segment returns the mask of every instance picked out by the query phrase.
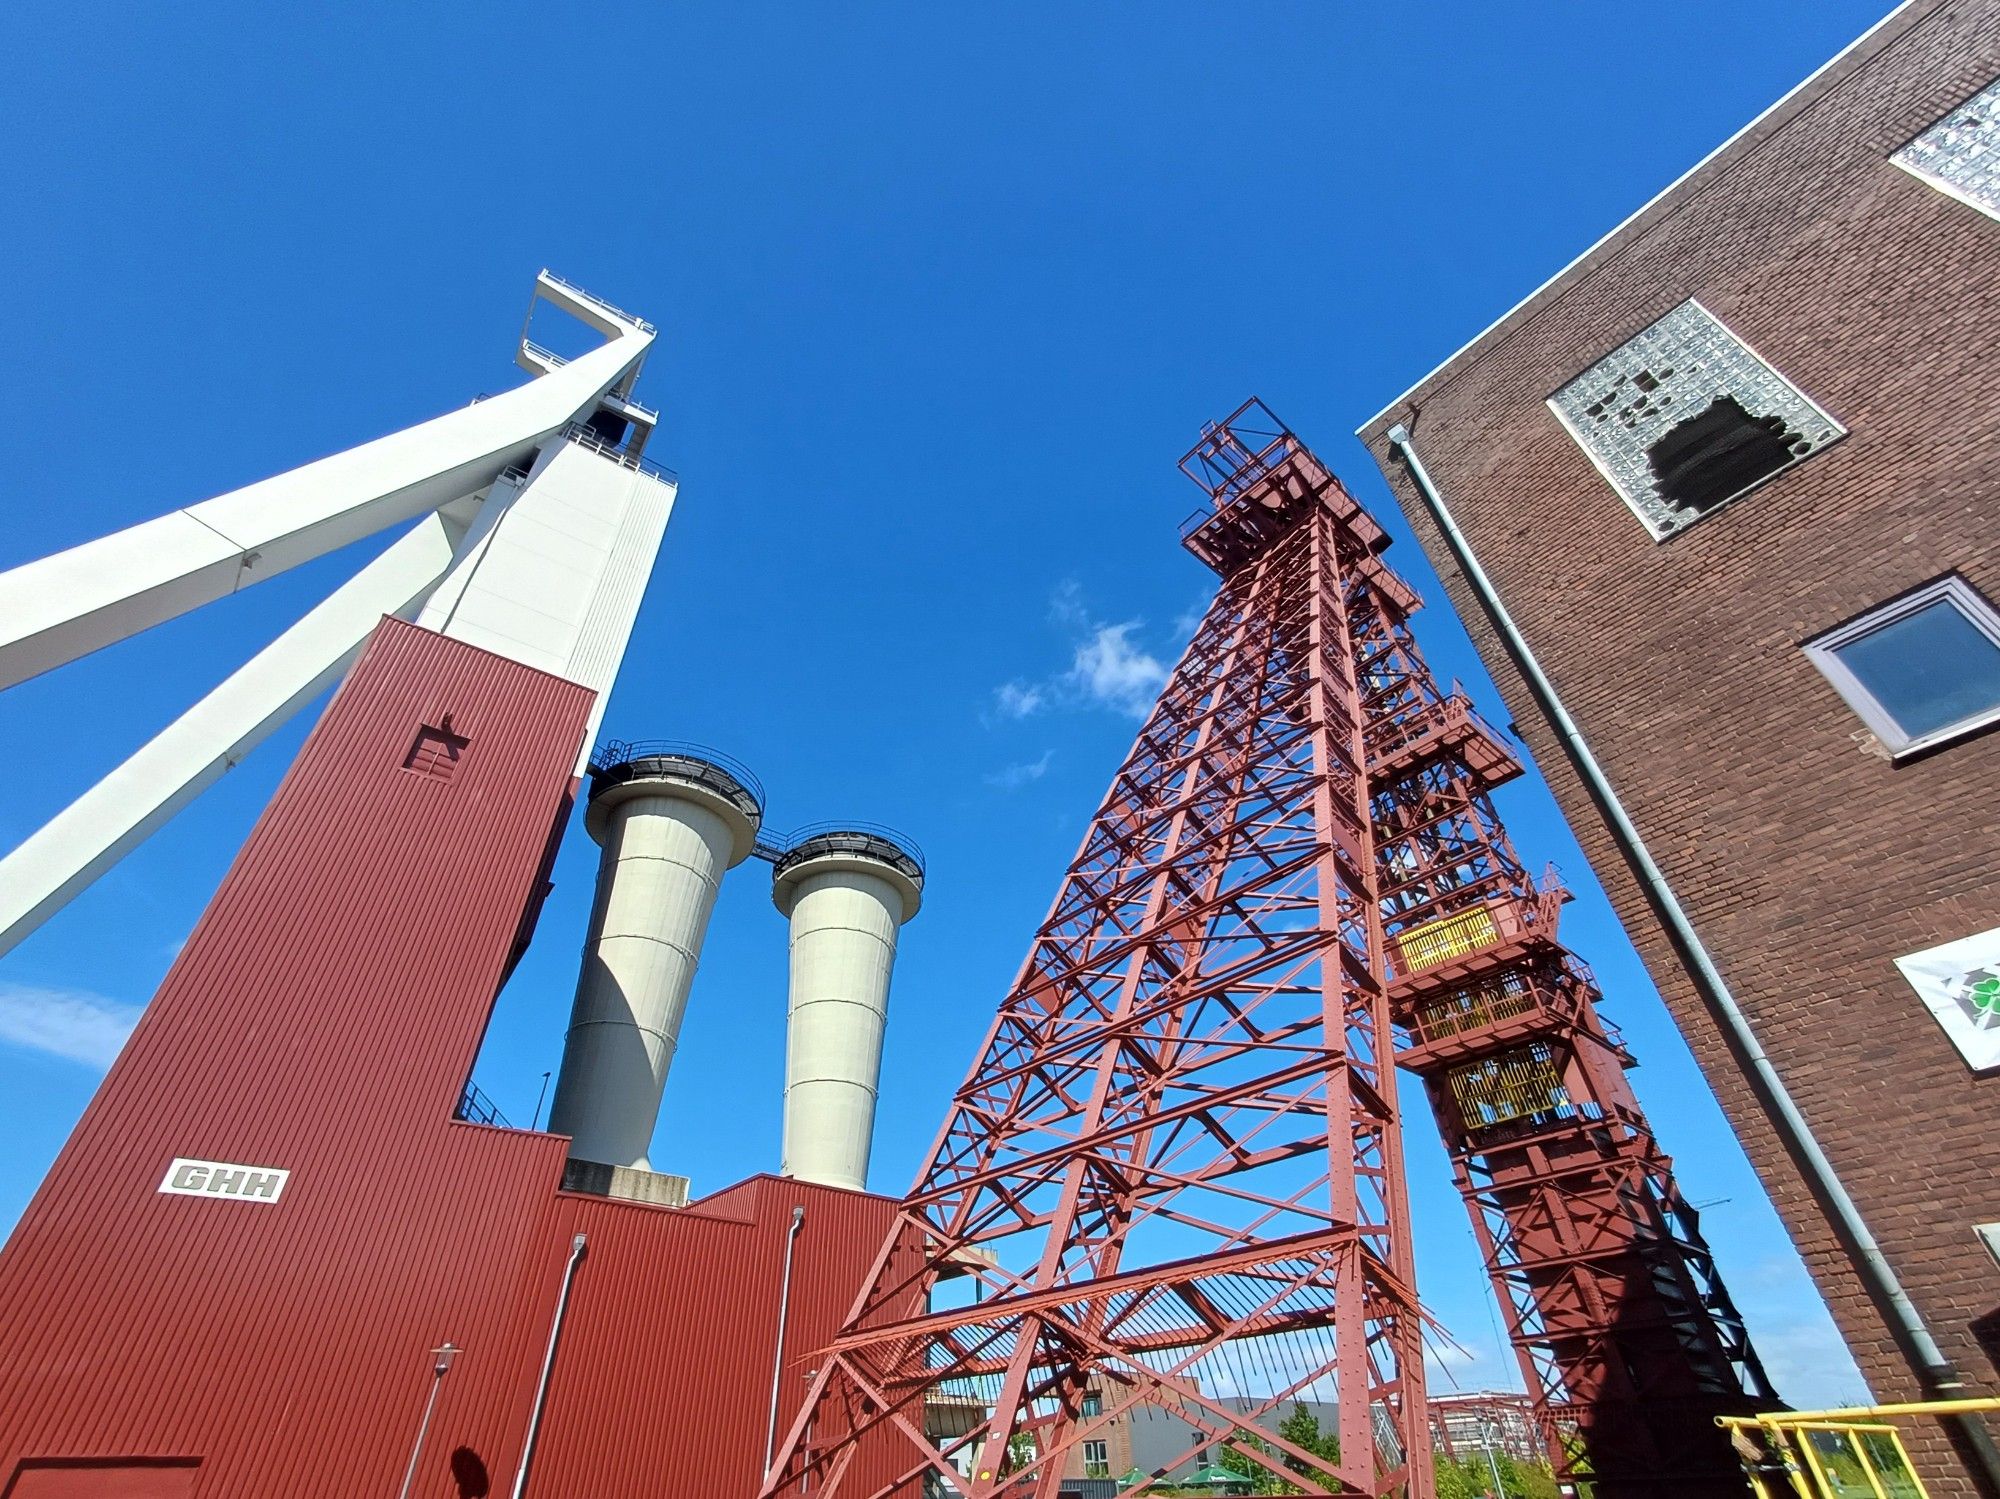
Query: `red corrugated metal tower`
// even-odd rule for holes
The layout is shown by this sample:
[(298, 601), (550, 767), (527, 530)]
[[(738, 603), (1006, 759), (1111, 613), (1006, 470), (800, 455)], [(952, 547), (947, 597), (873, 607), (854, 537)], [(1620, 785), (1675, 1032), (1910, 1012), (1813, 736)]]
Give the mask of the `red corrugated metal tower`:
[[(678, 1209), (563, 1189), (567, 1139), (454, 1117), (498, 988), (537, 907), (551, 841), (568, 814), (589, 689), (393, 619), (382, 624), (304, 747), (0, 1256), (0, 1495), (7, 1499), (296, 1499), (397, 1493), (432, 1376), (429, 1351), (448, 1339), (464, 1351), (443, 1383), (412, 1492), (433, 1499), (519, 1492), (533, 1426), (531, 1495), (626, 1499), (677, 1493), (749, 1494), (767, 1463), (768, 1426), (797, 1410), (812, 1349), (835, 1333), (896, 1207), (891, 1199), (762, 1176)], [(162, 1192), (182, 1156), (288, 1173), (279, 1196), (237, 1198)], [(462, 747), (447, 776), (418, 762), (427, 732), (449, 721)], [(563, 1285), (579, 1237), (586, 1253)]]
[[(1599, 992), (1587, 968), (1557, 941), (1558, 913), (1567, 896), (1553, 879), (1530, 880), (1491, 805), (1490, 790), (1522, 773), (1521, 763), (1460, 694), (1442, 692), (1416, 647), (1407, 622), (1419, 600), (1396, 575), (1379, 567), (1347, 573), (1345, 607), (1362, 685), (1371, 805), (1399, 1064), (1422, 1076), (1560, 1476), (1591, 1480), (1595, 1497), (1742, 1494), (1741, 1470), (1713, 1416), (1776, 1404), (1772, 1391), (1670, 1166), (1624, 1076), (1633, 1057), (1595, 1009)], [(1203, 445), (1228, 452), (1256, 451), (1253, 468), (1287, 468), (1334, 492), (1341, 486), (1261, 403), (1250, 402)]]
[[(1379, 568), (1381, 533), (1345, 495), (1296, 463), (1227, 478), (1186, 541), (1223, 584), (1115, 779), (902, 1214), (905, 1228), (928, 1247), (914, 1272), (878, 1274), (828, 1353), (764, 1493), (886, 1494), (851, 1471), (859, 1439), (891, 1427), (905, 1438), (905, 1486), (922, 1474), (964, 1495), (1056, 1494), (1066, 1458), (1116, 1415), (1163, 1408), (1203, 1434), (1188, 1449), (1232, 1450), (1286, 1474), (1299, 1492), (1428, 1497), (1433, 1487), (1391, 1060), (1392, 1038), (1363, 747), (1362, 694), (1344, 601)], [(1303, 1397), (1338, 1401), (1341, 1456), (1332, 1475), (1310, 1476), (1324, 1461), (1273, 1438), (1238, 1443), (1235, 1432)], [(927, 1407), (961, 1414), (939, 1441), (925, 1431)], [(928, 1315), (895, 1315), (914, 1289), (933, 1293)], [(1084, 1397), (1094, 1380), (1123, 1391), (1098, 1409)], [(1254, 1396), (1255, 1409), (1224, 1408), (1226, 1393)]]

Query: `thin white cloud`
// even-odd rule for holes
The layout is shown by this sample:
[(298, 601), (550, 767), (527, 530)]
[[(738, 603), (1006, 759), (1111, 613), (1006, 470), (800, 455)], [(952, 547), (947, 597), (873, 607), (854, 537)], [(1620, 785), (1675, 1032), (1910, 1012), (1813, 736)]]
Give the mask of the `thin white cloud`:
[(980, 721), (989, 728), (1001, 721), (1024, 719), (1048, 710), (1083, 706), (1107, 708), (1135, 717), (1145, 717), (1169, 674), (1169, 667), (1136, 640), (1144, 621), (1135, 619), (1110, 624), (1094, 618), (1075, 579), (1066, 579), (1051, 593), (1047, 618), (1072, 638), (1072, 662), (1067, 669), (1036, 681), (1016, 677), (995, 688), (990, 706), (979, 711)]
[(1081, 585), (1075, 578), (1069, 578), (1062, 581), (1052, 593), (1047, 614), (1051, 622), (1059, 626), (1072, 629), (1088, 627), (1092, 622), (1083, 601)]
[(1047, 773), (1053, 758), (1053, 749), (1047, 750), (1035, 761), (1013, 763), (987, 775), (983, 778), (987, 784), (1007, 790), (1014, 790), (1040, 779)]
[(140, 1007), (119, 1002), (85, 991), (44, 988), (0, 982), (0, 1043), (45, 1053), (101, 1069), (110, 1066), (140, 1015)]
[(1837, 1408), (1870, 1403), (1866, 1382), (1830, 1318), (1823, 1316), (1774, 1322), (1770, 1317), (1750, 1316), (1751, 1339), (1764, 1362), (1773, 1384), (1788, 1401), (1800, 1408)]
[(1464, 1391), (1476, 1388), (1511, 1387), (1518, 1384), (1518, 1375), (1511, 1360), (1496, 1360), (1491, 1349), (1481, 1343), (1460, 1340), (1440, 1326), (1433, 1325), (1426, 1328), (1423, 1335), (1425, 1359), (1435, 1391)]
[(1041, 687), (1016, 680), (1001, 685), (994, 693), (997, 712), (1004, 718), (1017, 719), (1029, 717), (1042, 709), (1046, 703), (1046, 695)]
[(1100, 626), (1077, 646), (1069, 679), (1090, 699), (1142, 718), (1152, 705), (1167, 677), (1167, 667), (1153, 655), (1132, 643), (1130, 635), (1140, 622), (1131, 621)]

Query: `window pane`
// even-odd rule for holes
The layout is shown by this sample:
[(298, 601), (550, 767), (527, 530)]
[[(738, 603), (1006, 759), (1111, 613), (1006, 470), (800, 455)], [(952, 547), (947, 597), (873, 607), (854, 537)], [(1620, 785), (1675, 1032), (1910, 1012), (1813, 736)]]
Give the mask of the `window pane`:
[(2000, 80), (1996, 80), (1892, 156), (1895, 162), (2000, 219)]
[(1550, 396), (1549, 405), (1657, 538), (1671, 535), (1754, 484), (1816, 453), (1841, 436), (1844, 429), (1695, 301), (1688, 300)]
[(2000, 705), (2000, 649), (1950, 602), (1941, 600), (1837, 648), (1838, 660), (1853, 673), (1910, 738), (1918, 738)]

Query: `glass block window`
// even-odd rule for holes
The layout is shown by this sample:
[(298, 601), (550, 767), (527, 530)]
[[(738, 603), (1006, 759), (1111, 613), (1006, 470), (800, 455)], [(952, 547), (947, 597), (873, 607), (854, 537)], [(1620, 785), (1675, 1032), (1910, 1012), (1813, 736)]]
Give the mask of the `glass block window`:
[(1952, 576), (1911, 592), (1805, 644), (1807, 655), (1888, 750), (1899, 755), (1921, 750), (2000, 720), (2000, 616), (1964, 579)]
[(1664, 539), (1845, 435), (1845, 429), (1694, 300), (1682, 304), (1551, 396), (1550, 408), (1657, 539)]
[(1892, 156), (1892, 161), (1944, 192), (2000, 219), (2000, 78), (1940, 120)]

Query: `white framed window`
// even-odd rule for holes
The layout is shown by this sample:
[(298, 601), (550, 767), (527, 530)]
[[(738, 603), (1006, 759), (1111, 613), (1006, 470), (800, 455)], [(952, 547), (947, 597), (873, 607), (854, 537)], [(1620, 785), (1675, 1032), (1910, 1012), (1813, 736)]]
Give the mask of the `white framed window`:
[(1806, 655), (1889, 751), (1899, 756), (1922, 751), (2000, 720), (2000, 615), (1965, 579), (1952, 575), (1901, 596), (1805, 643)]
[(1086, 1440), (1082, 1445), (1082, 1452), (1085, 1471), (1083, 1476), (1091, 1478), (1110, 1478), (1108, 1450), (1107, 1442), (1102, 1440)]
[(2000, 219), (2000, 79), (1995, 80), (1891, 156), (1891, 161), (1941, 191), (1989, 215)]
[(1657, 540), (1665, 540), (1846, 435), (1843, 426), (1765, 361), (1696, 300), (1686, 301), (1548, 397), (1550, 409)]

